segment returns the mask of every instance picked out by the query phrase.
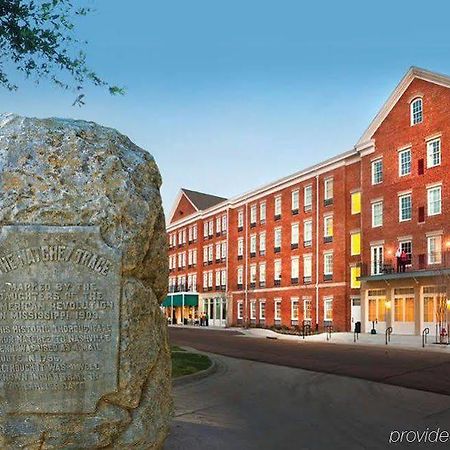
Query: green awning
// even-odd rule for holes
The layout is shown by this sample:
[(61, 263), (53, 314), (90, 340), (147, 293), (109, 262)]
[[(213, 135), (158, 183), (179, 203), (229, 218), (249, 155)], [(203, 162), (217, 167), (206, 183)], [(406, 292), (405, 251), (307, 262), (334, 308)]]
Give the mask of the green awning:
[[(198, 294), (170, 294), (163, 300), (162, 306), (167, 307), (171, 307), (172, 305), (175, 307), (181, 307), (184, 303), (184, 306), (198, 306)], [(183, 299), (184, 296), (184, 301)]]

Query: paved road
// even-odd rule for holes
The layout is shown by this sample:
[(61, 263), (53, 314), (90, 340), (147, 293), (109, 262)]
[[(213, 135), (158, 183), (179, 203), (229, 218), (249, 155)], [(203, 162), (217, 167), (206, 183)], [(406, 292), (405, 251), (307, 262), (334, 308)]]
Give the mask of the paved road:
[(165, 446), (165, 450), (245, 450), (324, 449), (343, 450), (400, 448), (445, 449), (449, 444), (388, 444), (391, 431), (421, 431), (440, 429), (450, 431), (450, 397), (441, 395), (362, 380), (245, 360), (212, 355), (219, 363), (218, 372), (204, 379), (176, 387), (174, 391), (176, 414), (169, 437)]
[(447, 353), (406, 350), (382, 347), (351, 345), (287, 341), (248, 337), (236, 331), (229, 331), (180, 328), (171, 327), (169, 332), (171, 343), (192, 347), (201, 351), (250, 360), (326, 373), (355, 377), (383, 383), (450, 395), (450, 347)]

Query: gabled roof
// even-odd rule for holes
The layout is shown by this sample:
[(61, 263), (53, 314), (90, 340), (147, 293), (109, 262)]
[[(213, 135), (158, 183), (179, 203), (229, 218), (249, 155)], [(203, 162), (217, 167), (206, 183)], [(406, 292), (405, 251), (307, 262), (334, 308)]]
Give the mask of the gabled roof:
[(407, 72), (396, 87), (366, 130), (356, 145), (356, 148), (362, 147), (367, 143), (398, 101), (414, 79), (420, 79), (449, 88), (450, 88), (450, 77), (445, 75), (412, 66)]
[(196, 209), (200, 211), (207, 209), (228, 199), (221, 197), (196, 191), (189, 190), (184, 188), (180, 189), (186, 196)]
[(179, 192), (174, 203), (170, 214), (168, 223), (171, 223), (179, 205), (180, 201), (183, 196), (191, 203), (196, 212), (202, 211), (210, 208), (228, 199), (221, 197), (196, 191), (189, 190), (182, 187)]

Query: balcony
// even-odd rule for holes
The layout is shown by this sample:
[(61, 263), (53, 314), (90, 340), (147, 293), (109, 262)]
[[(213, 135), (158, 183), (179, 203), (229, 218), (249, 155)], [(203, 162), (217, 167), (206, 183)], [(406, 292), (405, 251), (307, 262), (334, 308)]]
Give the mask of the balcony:
[(415, 255), (411, 255), (405, 263), (398, 266), (396, 258), (392, 258), (370, 264), (362, 264), (360, 280), (365, 281), (385, 280), (394, 279), (449, 275), (450, 273), (450, 251), (436, 253), (427, 253)]
[(194, 285), (185, 283), (186, 284), (178, 284), (170, 286), (169, 287), (168, 291), (169, 293), (186, 292), (198, 292), (198, 285)]

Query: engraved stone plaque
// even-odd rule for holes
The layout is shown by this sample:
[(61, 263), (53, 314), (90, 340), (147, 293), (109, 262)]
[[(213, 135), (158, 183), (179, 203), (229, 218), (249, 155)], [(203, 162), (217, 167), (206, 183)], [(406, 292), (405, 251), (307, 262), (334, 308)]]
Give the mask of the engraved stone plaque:
[(97, 226), (52, 226), (28, 225), (24, 226), (2, 226), (0, 234), (0, 399), (9, 413), (89, 413), (94, 411), (98, 401), (104, 394), (116, 391), (118, 380), (120, 290), (121, 282), (121, 257), (120, 252), (107, 246), (102, 239)]

